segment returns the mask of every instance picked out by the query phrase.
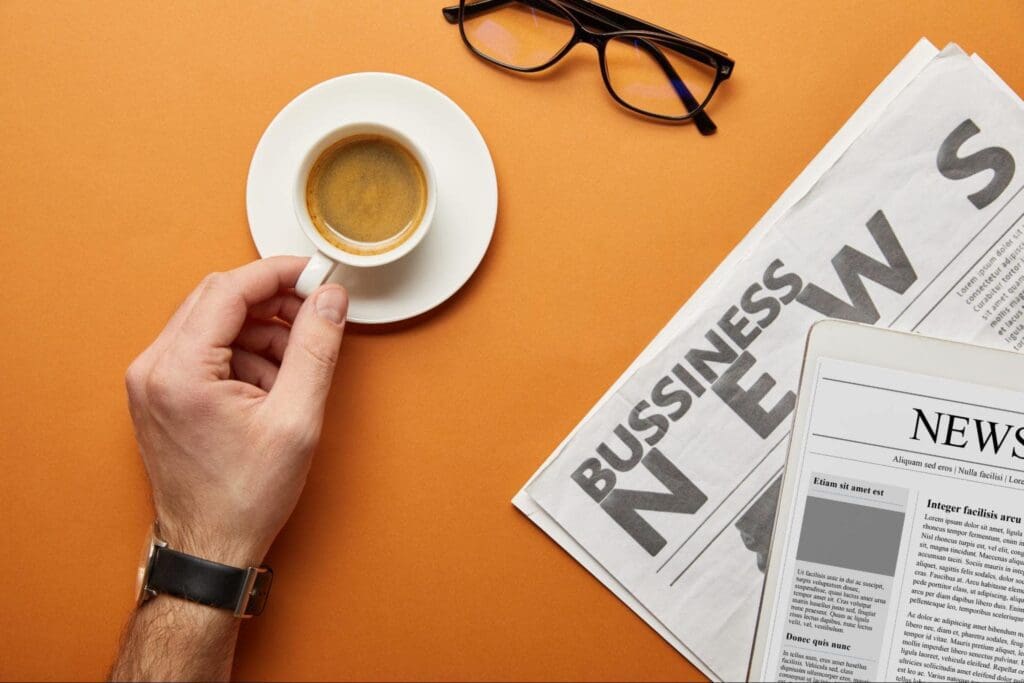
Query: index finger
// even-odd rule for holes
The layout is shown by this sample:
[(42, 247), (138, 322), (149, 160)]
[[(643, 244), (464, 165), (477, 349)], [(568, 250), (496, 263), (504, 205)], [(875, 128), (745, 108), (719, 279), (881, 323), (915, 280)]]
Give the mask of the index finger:
[(181, 332), (187, 337), (212, 346), (228, 346), (233, 342), (245, 321), (249, 308), (272, 297), (282, 290), (293, 287), (308, 261), (306, 257), (278, 256), (255, 261), (228, 272), (214, 274), (206, 278), (197, 291), (196, 300), (181, 325)]

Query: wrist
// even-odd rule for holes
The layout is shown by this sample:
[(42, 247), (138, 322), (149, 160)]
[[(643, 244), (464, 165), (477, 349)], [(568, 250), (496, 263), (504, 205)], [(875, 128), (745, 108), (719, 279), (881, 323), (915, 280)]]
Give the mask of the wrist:
[(157, 522), (145, 548), (145, 553), (139, 567), (137, 586), (139, 604), (143, 604), (159, 595), (167, 595), (210, 608), (228, 611), (233, 617), (246, 618), (261, 614), (268, 598), (273, 578), (273, 571), (261, 563), (263, 551), (253, 550), (251, 545), (232, 542), (229, 537), (197, 532), (197, 527), (162, 522)]
[(171, 549), (206, 560), (238, 568), (257, 567), (261, 565), (267, 549), (256, 543), (232, 534), (214, 531), (199, 525), (178, 522), (172, 518), (158, 517), (159, 536)]

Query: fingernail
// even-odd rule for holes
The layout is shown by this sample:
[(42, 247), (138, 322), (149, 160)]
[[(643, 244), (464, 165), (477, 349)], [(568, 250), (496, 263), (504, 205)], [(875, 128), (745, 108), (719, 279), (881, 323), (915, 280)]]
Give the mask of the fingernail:
[(330, 287), (320, 292), (315, 302), (317, 314), (322, 318), (326, 319), (335, 324), (341, 324), (344, 320), (347, 307), (347, 298), (344, 290), (338, 287)]

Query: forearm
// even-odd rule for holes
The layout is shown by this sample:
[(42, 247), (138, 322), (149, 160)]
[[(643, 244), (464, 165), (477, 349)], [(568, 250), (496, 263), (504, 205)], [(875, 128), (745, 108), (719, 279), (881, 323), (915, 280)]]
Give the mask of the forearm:
[(168, 596), (161, 595), (148, 601), (134, 612), (125, 630), (118, 656), (110, 672), (110, 681), (216, 680), (229, 680), (240, 621), (230, 613)]

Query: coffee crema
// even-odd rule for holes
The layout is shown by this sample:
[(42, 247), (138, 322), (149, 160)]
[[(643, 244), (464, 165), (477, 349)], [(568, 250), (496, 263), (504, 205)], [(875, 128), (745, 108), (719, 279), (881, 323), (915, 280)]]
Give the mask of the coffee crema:
[(421, 224), (427, 204), (427, 191), (425, 174), (418, 161), (406, 147), (389, 137), (373, 134), (360, 134), (345, 138), (332, 145), (319, 156), (310, 170), (306, 186), (306, 207), (314, 227), (331, 244), (347, 252), (364, 255), (377, 254), (392, 250), (414, 234)]

